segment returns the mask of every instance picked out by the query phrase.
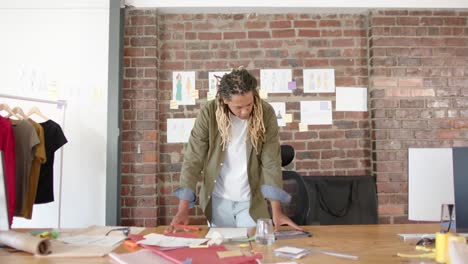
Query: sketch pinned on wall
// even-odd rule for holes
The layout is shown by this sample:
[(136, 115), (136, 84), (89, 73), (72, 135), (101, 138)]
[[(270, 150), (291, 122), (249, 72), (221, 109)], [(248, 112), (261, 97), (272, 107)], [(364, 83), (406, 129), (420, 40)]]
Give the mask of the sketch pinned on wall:
[(292, 79), (292, 69), (265, 69), (260, 71), (260, 84), (261, 90), (265, 90), (269, 93), (290, 93), (293, 91), (289, 88), (289, 84)]
[(176, 119), (167, 119), (167, 143), (187, 143), (190, 136), (191, 131), (194, 125), (195, 119), (196, 118), (178, 118)]
[(195, 99), (192, 95), (195, 90), (195, 72), (191, 71), (192, 72), (184, 72), (173, 72), (173, 79), (172, 100), (177, 101), (178, 105), (195, 105)]
[(285, 102), (269, 102), (272, 107), (273, 107), (277, 118), (278, 126), (281, 127), (286, 126), (286, 111)]
[(300, 103), (301, 123), (311, 125), (332, 125), (332, 105), (331, 101), (301, 101)]
[(335, 80), (334, 69), (303, 69), (304, 89), (304, 93), (335, 93)]
[(357, 112), (361, 111), (366, 112), (367, 110), (367, 88), (357, 87), (336, 87), (336, 111), (353, 111)]
[(210, 92), (215, 95), (216, 95), (217, 89), (217, 85), (219, 82), (219, 80), (214, 76), (221, 78), (226, 74), (231, 73), (228, 71), (218, 71), (216, 72), (209, 72), (208, 74), (209, 88), (209, 92)]

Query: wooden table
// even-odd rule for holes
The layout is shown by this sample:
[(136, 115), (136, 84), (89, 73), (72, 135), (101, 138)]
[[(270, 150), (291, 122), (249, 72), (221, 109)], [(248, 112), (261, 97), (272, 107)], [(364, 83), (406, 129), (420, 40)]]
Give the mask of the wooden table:
[[(441, 228), (436, 224), (405, 224), (403, 225), (353, 225), (331, 226), (308, 226), (304, 228), (313, 233), (313, 237), (309, 238), (304, 238), (281, 240), (279, 242), (286, 245), (305, 247), (309, 247), (354, 255), (359, 256), (359, 260), (351, 260), (315, 253), (296, 261), (299, 263), (422, 263), (437, 263), (428, 259), (410, 259), (397, 257), (396, 253), (402, 253), (417, 254), (422, 252), (414, 250), (416, 241), (405, 242), (396, 234), (401, 233), (435, 233)], [(31, 263), (38, 264), (61, 263), (73, 264), (84, 263), (113, 263), (108, 257), (96, 258), (65, 258), (61, 259), (51, 258), (38, 258), (22, 252), (9, 253), (1, 247), (0, 252), (0, 264), (27, 264)], [(144, 233), (149, 233), (153, 232), (162, 233), (165, 227), (147, 228)], [(121, 246), (114, 251), (119, 252), (128, 252), (127, 248)], [(199, 235), (203, 236), (207, 232), (207, 227), (203, 227)], [(277, 262), (288, 260), (280, 257)], [(275, 247), (283, 246), (276, 243)]]

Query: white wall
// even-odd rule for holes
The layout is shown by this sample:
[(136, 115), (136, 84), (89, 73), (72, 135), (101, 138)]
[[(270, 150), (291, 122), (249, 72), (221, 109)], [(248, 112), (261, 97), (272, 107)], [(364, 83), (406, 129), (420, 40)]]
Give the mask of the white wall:
[[(64, 151), (60, 227), (80, 227), (105, 224), (106, 158), (107, 116), (108, 37), (109, 9), (105, 7), (81, 7), (63, 8), (59, 5), (28, 8), (24, 5), (20, 8), (10, 8), (0, 7), (0, 75), (2, 80), (0, 93), (53, 100), (62, 99), (67, 101), (64, 130), (68, 143), (63, 147)], [(58, 215), (55, 222), (50, 219), (58, 213), (58, 203), (53, 203), (34, 207), (32, 222), (16, 217), (12, 227), (56, 227), (58, 223)], [(53, 117), (61, 112), (44, 104), (37, 103), (45, 115)], [(26, 112), (30, 104), (19, 101), (11, 101), (11, 106), (21, 106)], [(57, 165), (59, 165), (59, 152), (56, 152)], [(56, 172), (56, 183), (60, 174)], [(0, 102), (7, 101), (0, 97)], [(61, 125), (62, 120), (56, 120)]]

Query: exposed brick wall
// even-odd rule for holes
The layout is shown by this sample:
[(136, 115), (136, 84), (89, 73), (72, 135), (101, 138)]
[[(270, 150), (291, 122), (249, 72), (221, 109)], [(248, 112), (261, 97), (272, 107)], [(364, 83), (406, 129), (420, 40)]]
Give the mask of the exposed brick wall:
[[(183, 144), (166, 144), (166, 118), (194, 117), (205, 102), (208, 89), (208, 72), (234, 68), (242, 65), (250, 69), (259, 80), (260, 69), (271, 68), (293, 68), (293, 77), (298, 83), (298, 88), (292, 95), (270, 94), (267, 101), (285, 101), (287, 112), (294, 115), (293, 122), (280, 129), (281, 142), (293, 145), (298, 153), (293, 168), (303, 175), (362, 175), (370, 173), (370, 156), (369, 123), (367, 113), (353, 113), (335, 112), (333, 126), (309, 126), (309, 132), (299, 132), (299, 101), (304, 100), (325, 99), (334, 100), (334, 94), (303, 94), (302, 89), (302, 69), (323, 67), (336, 69), (336, 86), (367, 86), (367, 61), (365, 17), (361, 15), (265, 15), (243, 14), (230, 15), (210, 14), (172, 14), (160, 16), (161, 50), (161, 57), (159, 73), (160, 109), (159, 117), (160, 127), (160, 170), (157, 178), (165, 182), (159, 195), (165, 203), (159, 205), (160, 224), (167, 223), (176, 210), (177, 199), (168, 196), (172, 190), (178, 186), (179, 174), (183, 157)], [(169, 110), (169, 101), (172, 96), (172, 71), (191, 70), (196, 71), (196, 89), (200, 90), (200, 98), (195, 106), (180, 106), (178, 110)], [(199, 223), (205, 223), (202, 211), (198, 209), (192, 212)]]
[(158, 193), (157, 188), (159, 133), (158, 103), (159, 99), (157, 86), (158, 76), (159, 52), (158, 48), (159, 44), (157, 22), (157, 13), (153, 10), (133, 10), (126, 13), (124, 40), (124, 73), (123, 96), (122, 151), (121, 223), (124, 225), (153, 226), (157, 224)]
[[(369, 15), (349, 14), (280, 14), (270, 15), (248, 14), (158, 14), (152, 10), (126, 10), (125, 39), (124, 114), (122, 177), (122, 223), (149, 226), (168, 223), (177, 210), (177, 199), (169, 195), (178, 185), (185, 144), (167, 144), (166, 118), (194, 118), (206, 100), (208, 71), (225, 70), (243, 65), (259, 79), (260, 69), (277, 68), (291, 68), (298, 87), (292, 95), (270, 94), (267, 101), (286, 101), (286, 111), (293, 114), (293, 122), (280, 129), (281, 142), (295, 146), (296, 158), (291, 168), (303, 175), (377, 175), (381, 222), (403, 222), (407, 217), (407, 169), (406, 154), (408, 146), (449, 146), (466, 144), (464, 132), (467, 125), (463, 96), (467, 93), (467, 14), (462, 12), (440, 11), (373, 11)], [(370, 87), (370, 113), (350, 112), (333, 112), (333, 126), (309, 126), (309, 132), (299, 132), (300, 100), (332, 100), (334, 105), (335, 94), (303, 94), (302, 89), (302, 70), (308, 68), (335, 68), (336, 86)], [(200, 91), (200, 98), (195, 106), (179, 106), (179, 110), (169, 110), (169, 102), (172, 96), (172, 71), (196, 71), (196, 89)], [(201, 210), (197, 207), (191, 211), (195, 223), (205, 223)], [(139, 144), (142, 152), (137, 153)]]
[(370, 104), (372, 128), (373, 169), (377, 178), (377, 187), (379, 195), (379, 214), (381, 223), (395, 223), (408, 222), (407, 215), (408, 208), (407, 183), (408, 169), (407, 158), (408, 148), (417, 147), (439, 147), (468, 146), (468, 62), (468, 12), (427, 10), (422, 11), (412, 10), (391, 11), (377, 10), (370, 13), (370, 60), (371, 64), (370, 85)]

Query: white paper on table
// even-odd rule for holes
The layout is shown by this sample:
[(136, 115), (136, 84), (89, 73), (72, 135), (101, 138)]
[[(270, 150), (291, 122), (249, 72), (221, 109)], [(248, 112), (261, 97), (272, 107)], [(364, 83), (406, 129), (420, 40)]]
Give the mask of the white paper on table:
[(81, 245), (87, 245), (98, 246), (107, 247), (112, 246), (118, 243), (119, 243), (125, 239), (125, 237), (109, 236), (93, 236), (79, 235), (75, 235), (77, 236), (61, 237), (60, 237), (56, 239), (60, 241), (68, 244)]
[(120, 264), (129, 264), (133, 263), (144, 264), (173, 264), (173, 262), (158, 255), (147, 249), (142, 249), (137, 251), (126, 253), (119, 253), (113, 252), (109, 253), (109, 257), (113, 260)]
[(281, 252), (291, 254), (298, 254), (303, 252), (307, 250), (306, 249), (293, 247), (289, 246), (284, 246), (286, 247), (283, 247), (275, 249), (276, 252)]
[(285, 117), (286, 113), (285, 103), (283, 102), (270, 102), (270, 104), (273, 107), (277, 118), (278, 126), (283, 127), (281, 126), (286, 126), (286, 121)]
[(193, 128), (195, 120), (195, 118), (179, 118), (175, 119), (167, 119), (167, 143), (184, 143), (188, 142), (190, 135), (191, 132)]
[(195, 105), (195, 98), (192, 97), (192, 92), (195, 91), (195, 71), (181, 71), (179, 72), (173, 72), (173, 77), (172, 79), (173, 83), (172, 96), (172, 100), (177, 101), (178, 105)]
[(181, 237), (175, 237), (162, 235), (160, 234), (152, 233), (144, 236), (145, 239), (137, 242), (139, 244), (164, 247), (179, 247), (199, 245), (207, 241), (208, 239), (187, 238)]
[(332, 106), (331, 101), (300, 101), (301, 111), (301, 124), (318, 125), (324, 125), (332, 124)]
[(217, 85), (219, 82), (219, 81), (215, 76), (221, 77), (221, 78), (226, 74), (231, 73), (228, 71), (217, 71), (215, 72), (210, 72), (208, 73), (209, 91), (210, 92), (215, 95), (216, 95), (217, 89)]
[(227, 228), (215, 227), (211, 227), (205, 237), (206, 238), (213, 238), (214, 231), (215, 232), (217, 232), (222, 235), (223, 239), (243, 238), (247, 238), (247, 228), (243, 227), (235, 228)]
[(367, 111), (367, 88), (351, 87), (336, 87), (336, 111)]
[(288, 84), (292, 79), (292, 69), (264, 69), (260, 71), (260, 80), (261, 90), (265, 90), (269, 93), (290, 93), (293, 91), (289, 89)]
[(303, 69), (304, 88), (303, 86), (304, 93), (333, 93), (335, 90), (335, 80), (334, 69)]
[(454, 190), (452, 148), (409, 148), (408, 153), (408, 219), (422, 221), (441, 221), (441, 204), (454, 204)]

